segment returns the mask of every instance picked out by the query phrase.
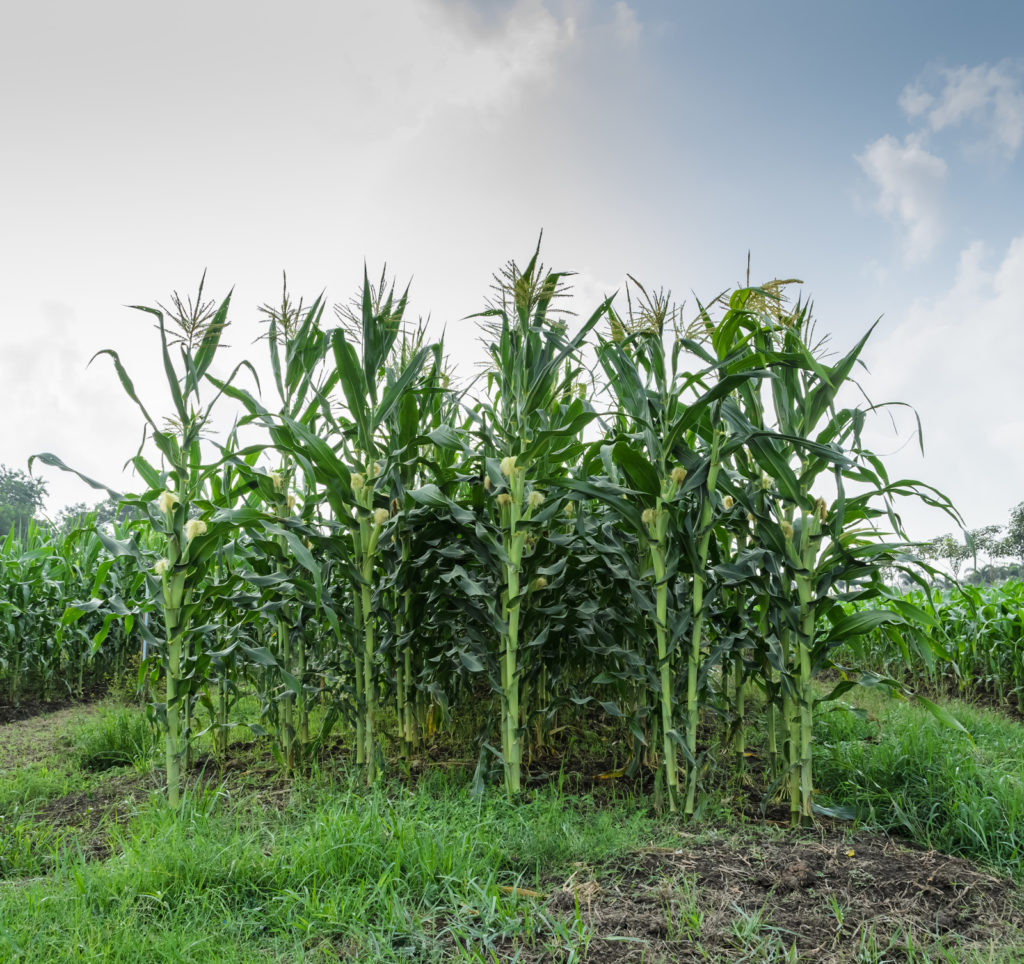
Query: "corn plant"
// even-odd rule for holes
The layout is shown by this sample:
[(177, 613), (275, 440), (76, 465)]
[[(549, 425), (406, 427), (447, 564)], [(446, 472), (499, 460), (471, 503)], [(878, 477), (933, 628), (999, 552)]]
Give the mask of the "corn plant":
[[(204, 302), (202, 281), (195, 300), (184, 303), (175, 293), (173, 310), (169, 313), (178, 333), (169, 333), (162, 307), (132, 306), (156, 318), (162, 364), (174, 411), (165, 428), (160, 426), (149, 413), (115, 349), (103, 349), (93, 357), (109, 356), (123, 388), (144, 417), (147, 435), (163, 459), (164, 468), (158, 469), (140, 451), (131, 461), (148, 490), (123, 501), (140, 509), (151, 533), (155, 534), (159, 556), (155, 561), (136, 540), (119, 544), (117, 553), (134, 557), (141, 567), (152, 565), (152, 585), (163, 617), (164, 639), (159, 642), (160, 666), (165, 678), (165, 700), (153, 708), (164, 733), (168, 800), (171, 806), (179, 804), (181, 789), (181, 765), (188, 746), (191, 706), (202, 682), (196, 672), (202, 652), (195, 616), (202, 611), (202, 599), (211, 558), (220, 543), (234, 531), (231, 521), (212, 522), (193, 511), (217, 465), (203, 460), (203, 441), (218, 394), (204, 406), (199, 392), (220, 344), (230, 303), (230, 293), (216, 309), (213, 302)], [(175, 367), (172, 349), (178, 348), (179, 366)], [(66, 467), (50, 455), (42, 459)], [(237, 370), (252, 365), (244, 361)]]
[[(870, 331), (847, 354), (830, 364), (812, 349), (810, 316), (801, 304), (787, 314), (766, 312), (762, 306), (778, 301), (777, 291), (750, 289), (733, 294), (731, 304), (734, 325), (721, 324), (714, 340), (719, 355), (732, 350), (736, 338), (752, 339), (773, 375), (767, 382), (772, 430), (759, 428), (743, 441), (750, 456), (742, 465), (762, 475), (736, 491), (754, 522), (754, 539), (771, 553), (765, 567), (773, 574), (771, 609), (774, 633), (765, 641), (772, 651), (766, 662), (780, 674), (779, 708), (787, 735), (787, 757), (783, 768), (788, 775), (791, 815), (794, 823), (812, 820), (812, 736), (816, 675), (830, 665), (829, 652), (844, 640), (870, 628), (875, 617), (849, 618), (841, 608), (840, 599), (874, 597), (884, 592), (882, 569), (900, 563), (905, 537), (890, 502), (894, 494), (913, 495), (951, 511), (947, 500), (915, 480), (890, 481), (879, 460), (860, 443), (865, 411), (835, 406), (836, 396), (853, 371)], [(764, 400), (748, 391), (739, 395), (758, 423), (764, 418)], [(839, 494), (831, 508), (819, 493), (823, 474), (828, 476)], [(909, 606), (895, 620), (927, 621), (927, 615)], [(876, 526), (880, 518), (888, 519), (896, 539), (885, 542)], [(859, 487), (856, 495), (847, 494), (846, 487), (851, 481)], [(844, 683), (825, 698), (832, 698), (847, 687)]]
[[(410, 516), (415, 514), (417, 504), (408, 494), (422, 484), (446, 486), (453, 476), (456, 453), (463, 449), (463, 440), (453, 425), (457, 417), (458, 401), (444, 367), (442, 344), (435, 344), (416, 381), (387, 416), (383, 428), (388, 447), (382, 484), (390, 494), (391, 530), (381, 552), (385, 577), (377, 584), (382, 597), (375, 606), (384, 615), (389, 647), (382, 639), (381, 654), (392, 665), (396, 713), (402, 757), (410, 759), (420, 727), (416, 721), (424, 716), (423, 697), (416, 683), (424, 669), (424, 647), (416, 644), (421, 636), (415, 617), (417, 589), (421, 580), (412, 565), (413, 534)], [(392, 367), (401, 372), (427, 343), (425, 327), (421, 324), (401, 336), (392, 347)]]
[[(625, 319), (613, 314), (610, 339), (603, 342), (598, 352), (617, 410), (616, 441), (602, 449), (612, 475), (622, 474), (628, 485), (604, 490), (604, 498), (647, 551), (637, 561), (637, 577), (648, 581), (651, 595), (641, 603), (654, 625), (656, 648), (650, 663), (658, 669), (654, 697), (659, 708), (664, 780), (671, 809), (675, 810), (679, 796), (677, 747), (686, 755), (688, 776), (684, 807), (686, 814), (694, 813), (698, 775), (697, 732), (700, 715), (700, 678), (706, 674), (704, 621), (710, 599), (708, 563), (715, 515), (721, 508), (716, 486), (722, 460), (743, 442), (746, 423), (734, 412), (728, 441), (722, 403), (737, 386), (764, 377), (757, 356), (742, 350), (718, 359), (696, 340), (674, 329), (676, 313), (665, 295), (649, 296), (642, 287), (641, 310)], [(679, 726), (677, 686), (685, 662), (685, 725)], [(637, 505), (632, 512), (623, 511), (623, 496)], [(689, 639), (683, 657), (683, 638), (688, 631)], [(666, 334), (672, 338), (669, 352), (665, 349)], [(598, 490), (583, 487), (581, 491), (600, 495)]]
[(543, 537), (543, 526), (556, 516), (562, 503), (543, 490), (545, 486), (560, 487), (582, 451), (581, 432), (596, 414), (574, 391), (581, 376), (580, 347), (608, 309), (602, 304), (571, 337), (566, 324), (552, 309), (565, 277), (563, 273), (545, 272), (539, 262), (539, 247), (523, 270), (511, 262), (498, 280), (498, 302), (476, 317), (489, 319), (487, 349), (492, 364), (487, 373), (487, 397), (474, 408), (475, 433), (481, 445), (479, 476), (493, 495), (496, 525), (492, 540), (494, 558), (501, 561), (501, 635), (500, 644), (501, 752), (508, 794), (520, 792), (522, 763), (520, 690), (523, 674), (521, 640), (522, 609), (537, 581), (523, 583), (524, 553)]
[[(375, 731), (378, 698), (377, 647), (378, 616), (374, 609), (373, 589), (377, 570), (381, 534), (390, 517), (388, 496), (378, 490), (386, 457), (386, 441), (381, 436), (382, 429), (418, 377), (433, 348), (424, 345), (396, 369), (392, 352), (402, 327), (408, 294), (396, 297), (392, 286), (373, 289), (365, 273), (356, 331), (336, 328), (329, 334), (334, 366), (323, 385), (301, 380), (312, 355), (295, 351), (297, 384), (310, 388), (316, 401), (301, 411), (320, 416), (316, 430), (295, 406), (272, 414), (249, 395), (225, 389), (242, 399), (268, 430), (279, 453), (302, 468), (307, 485), (316, 486), (316, 498), (327, 502), (333, 517), (327, 521), (339, 534), (325, 543), (325, 548), (334, 554), (351, 579), (352, 607), (361, 647), (353, 674), (356, 705), (357, 759), (365, 768), (367, 782), (375, 781), (378, 755)], [(343, 416), (332, 410), (329, 395), (336, 385), (341, 388), (345, 406)], [(322, 433), (335, 441), (333, 445), (323, 441)], [(342, 548), (347, 537), (352, 550)]]
[[(279, 743), (282, 756), (291, 770), (309, 741), (309, 711), (307, 703), (307, 650), (301, 615), (304, 601), (319, 597), (319, 590), (312, 593), (306, 579), (316, 565), (305, 551), (298, 549), (298, 562), (291, 548), (300, 546), (295, 526), (289, 527), (298, 513), (312, 508), (307, 480), (289, 449), (277, 448), (275, 469), (268, 474), (255, 471), (251, 458), (235, 462), (245, 484), (261, 493), (267, 511), (279, 521), (273, 547), (258, 539), (255, 546), (273, 558), (272, 567), (276, 572), (275, 653), (274, 667), (281, 679)], [(319, 297), (308, 309), (291, 299), (285, 278), (280, 304), (261, 309), (266, 322), (265, 337), (277, 399), (276, 415), (312, 427), (324, 394), (329, 392), (337, 376), (323, 373), (323, 360), (329, 349), (329, 340), (321, 325), (324, 303)], [(269, 417), (269, 412), (249, 394), (223, 386), (249, 408), (249, 418)], [(259, 447), (250, 447), (249, 454), (254, 454)]]
[(934, 614), (934, 621), (918, 628), (918, 632), (906, 633), (886, 621), (851, 642), (840, 656), (887, 677), (893, 677), (905, 684), (912, 680), (924, 680), (933, 689), (966, 698), (983, 696), (1024, 711), (1024, 583), (1009, 581), (998, 587), (955, 586), (950, 589), (911, 590), (876, 603), (850, 603), (847, 608), (851, 614), (873, 608), (886, 608), (897, 614), (908, 604)]

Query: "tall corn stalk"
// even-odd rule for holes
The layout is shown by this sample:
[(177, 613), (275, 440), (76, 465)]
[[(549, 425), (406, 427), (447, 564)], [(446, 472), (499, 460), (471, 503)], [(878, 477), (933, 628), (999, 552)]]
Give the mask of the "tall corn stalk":
[[(164, 636), (158, 657), (165, 680), (165, 700), (154, 708), (164, 734), (168, 800), (172, 807), (179, 803), (181, 791), (181, 763), (187, 753), (191, 699), (202, 683), (195, 671), (202, 641), (191, 633), (193, 616), (200, 607), (210, 561), (219, 543), (235, 530), (233, 524), (214, 524), (193, 511), (217, 465), (203, 461), (202, 439), (220, 392), (205, 406), (200, 399), (200, 387), (215, 357), (227, 321), (230, 293), (216, 309), (213, 303), (204, 303), (202, 281), (195, 300), (185, 303), (175, 294), (171, 318), (179, 332), (170, 334), (165, 323), (165, 309), (141, 306), (133, 307), (156, 317), (163, 368), (174, 410), (166, 429), (159, 426), (142, 402), (116, 351), (106, 348), (93, 357), (109, 356), (124, 390), (140, 410), (146, 425), (146, 435), (162, 456), (164, 467), (159, 471), (139, 452), (131, 462), (148, 488), (143, 494), (125, 498), (125, 504), (138, 506), (155, 538), (159, 558), (155, 560), (135, 542), (108, 542), (120, 555), (131, 555), (141, 567), (152, 564), (152, 581), (163, 618)], [(52, 456), (39, 457), (66, 470), (66, 466)], [(229, 383), (241, 367), (252, 367), (245, 361), (230, 375)], [(173, 360), (173, 348), (178, 348), (178, 367)]]
[[(744, 289), (733, 294), (730, 305), (731, 326), (720, 325), (715, 334), (716, 349), (725, 353), (741, 338), (752, 341), (771, 373), (767, 393), (739, 393), (756, 428), (744, 441), (749, 458), (743, 463), (750, 475), (741, 496), (754, 523), (753, 538), (765, 552), (761, 569), (772, 575), (767, 587), (773, 633), (762, 642), (773, 652), (763, 665), (777, 668), (779, 681), (766, 680), (768, 692), (774, 695), (785, 744), (783, 765), (793, 823), (809, 823), (813, 816), (813, 725), (815, 705), (845, 692), (856, 681), (846, 680), (820, 699), (814, 690), (815, 677), (830, 664), (831, 649), (870, 627), (872, 619), (846, 617), (842, 601), (875, 596), (883, 592), (882, 568), (899, 564), (905, 536), (891, 505), (894, 494), (914, 495), (949, 511), (949, 500), (915, 480), (890, 481), (879, 459), (862, 447), (861, 432), (867, 412), (856, 408), (836, 408), (835, 399), (857, 363), (871, 330), (847, 354), (830, 364), (812, 340), (813, 328), (806, 307), (783, 308), (780, 282), (761, 289)], [(821, 494), (824, 475), (839, 494), (831, 508)], [(873, 521), (885, 518), (896, 539), (889, 541)], [(925, 613), (908, 608), (902, 615), (908, 620), (928, 619)], [(849, 481), (858, 485), (856, 497), (845, 494)]]
[[(704, 618), (710, 602), (708, 568), (721, 460), (741, 444), (749, 427), (738, 410), (730, 411), (731, 432), (726, 443), (721, 402), (740, 386), (765, 378), (759, 357), (742, 345), (718, 358), (680, 325), (678, 312), (663, 292), (651, 296), (641, 287), (640, 309), (626, 317), (612, 315), (611, 337), (600, 345), (598, 355), (616, 406), (616, 442), (606, 448), (607, 458), (623, 474), (628, 488), (576, 486), (583, 493), (600, 496), (648, 546), (652, 600), (644, 603), (654, 622), (658, 687), (654, 695), (660, 708), (664, 780), (671, 809), (676, 810), (679, 793), (677, 750), (685, 754), (688, 772), (685, 812), (694, 813), (698, 772), (697, 738), (701, 701), (701, 678), (706, 675), (704, 652)], [(633, 516), (623, 511), (622, 499), (637, 500), (640, 512)], [(684, 661), (682, 642), (687, 629), (690, 635)], [(685, 697), (678, 693), (681, 678), (686, 678)], [(681, 702), (685, 707), (685, 725), (677, 709)]]
[(521, 686), (524, 673), (521, 633), (523, 609), (529, 596), (529, 585), (523, 585), (524, 554), (528, 539), (541, 537), (540, 525), (553, 517), (561, 504), (554, 499), (541, 509), (549, 495), (542, 490), (545, 483), (560, 485), (570, 466), (582, 452), (580, 433), (597, 415), (574, 391), (581, 372), (580, 348), (607, 310), (608, 302), (600, 306), (572, 336), (553, 303), (563, 295), (564, 273), (546, 272), (539, 262), (539, 246), (524, 269), (511, 262), (496, 279), (496, 303), (475, 317), (488, 319), (486, 347), (492, 364), (487, 373), (487, 395), (472, 412), (483, 453), (478, 477), (485, 480), (497, 508), (497, 529), (492, 547), (494, 560), (501, 560), (501, 629), (499, 644), (501, 717), (500, 728), (506, 791), (513, 796), (521, 790), (522, 744)]

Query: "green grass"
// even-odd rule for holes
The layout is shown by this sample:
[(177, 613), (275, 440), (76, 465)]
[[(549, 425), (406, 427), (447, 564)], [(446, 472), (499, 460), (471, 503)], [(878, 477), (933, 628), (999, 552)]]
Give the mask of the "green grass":
[[(507, 893), (508, 888), (542, 889), (553, 873), (568, 877), (575, 861), (597, 862), (654, 840), (667, 829), (629, 798), (598, 806), (591, 798), (569, 801), (556, 790), (538, 792), (530, 802), (509, 805), (500, 795), (472, 796), (465, 775), (432, 770), (411, 791), (393, 783), (366, 790), (355, 775), (325, 771), (295, 782), (270, 804), (258, 776), (227, 791), (215, 783), (190, 790), (178, 810), (170, 810), (157, 792), (141, 791), (125, 819), (54, 825), (45, 808), (62, 795), (108, 795), (134, 772), (156, 758), (147, 722), (138, 709), (109, 708), (70, 726), (54, 757), (25, 770), (11, 768), (0, 774), (0, 797), (5, 805), (0, 823), (0, 960), (25, 962), (102, 961), (335, 961), (474, 960), (481, 949), (509, 940), (567, 950), (585, 943), (585, 934), (546, 913), (537, 899)], [(97, 840), (112, 855), (97, 860)]]
[(817, 785), (832, 802), (853, 808), (863, 822), (905, 835), (919, 845), (978, 860), (1022, 880), (1024, 872), (1024, 725), (1003, 715), (954, 701), (947, 706), (967, 734), (939, 724), (924, 708), (862, 693), (857, 700), (875, 719), (868, 721), (843, 710), (821, 715), (816, 726), (822, 743), (816, 758)]
[[(177, 814), (156, 802), (139, 814), (128, 830), (116, 831), (118, 858), (98, 863), (67, 852), (50, 879), (0, 888), (0, 953), (13, 960), (62, 961), (72, 948), (78, 959), (104, 961), (244, 961), (337, 959), (338, 950), (351, 960), (409, 960), (411, 949), (437, 961), (466, 943), (479, 946), (508, 937), (556, 944), (580, 940), (539, 909), (536, 901), (500, 892), (499, 886), (539, 889), (552, 869), (566, 870), (576, 860), (597, 861), (650, 840), (652, 820), (627, 803), (598, 810), (586, 802), (570, 807), (555, 793), (539, 793), (533, 802), (512, 807), (498, 798), (477, 799), (437, 778), (410, 792), (361, 791), (355, 785), (305, 785), (283, 811), (229, 806), (215, 794), (188, 799)], [(111, 921), (121, 922), (115, 938)]]
[[(582, 910), (557, 913), (529, 891), (552, 896), (569, 879), (598, 881), (606, 893), (659, 895), (656, 906), (668, 922), (667, 941), (681, 941), (717, 964), (728, 961), (793, 962), (792, 936), (771, 921), (772, 894), (760, 910), (719, 908), (694, 873), (644, 862), (641, 852), (660, 847), (694, 853), (704, 843), (731, 849), (756, 863), (760, 848), (791, 838), (788, 832), (722, 823), (724, 808), (715, 808), (715, 826), (655, 815), (644, 798), (564, 793), (556, 786), (541, 788), (512, 804), (501, 794), (471, 795), (468, 774), (443, 767), (427, 769), (412, 789), (393, 781), (366, 790), (358, 773), (333, 765), (291, 782), (269, 778), (266, 759), (237, 757), (232, 783), (191, 785), (178, 809), (169, 809), (158, 790), (149, 790), (137, 768), (155, 760), (154, 747), (143, 742), (148, 728), (139, 710), (110, 708), (71, 725), (54, 754), (63, 754), (59, 778), (54, 755), (25, 773), (13, 768), (0, 773), (0, 794), (20, 803), (0, 824), (0, 960), (29, 964), (75, 961), (129, 962), (468, 961), (582, 961), (597, 935)], [(819, 766), (823, 786), (861, 747), (863, 773), (872, 772), (870, 759), (890, 742), (923, 767), (922, 739), (936, 752), (949, 745), (973, 760), (978, 772), (1002, 776), (1004, 786), (1024, 765), (1024, 728), (981, 712), (962, 716), (978, 745), (935, 728), (911, 707), (878, 702), (871, 710), (884, 719), (882, 743), (866, 744), (880, 729), (847, 713), (823, 714)], [(1008, 964), (1019, 951), (922, 945), (919, 933), (868, 928), (849, 935), (842, 960), (870, 964), (899, 959), (924, 964)], [(111, 802), (122, 786), (134, 787), (134, 803), (118, 816), (63, 826), (40, 815), (58, 789)], [(836, 786), (833, 799), (867, 801), (866, 816), (885, 822), (887, 799), (909, 800), (913, 794), (897, 780), (869, 795), (852, 782)], [(877, 760), (915, 788), (927, 774), (892, 756)], [(132, 765), (99, 770), (89, 767), (116, 751)]]
[(162, 742), (157, 731), (137, 709), (125, 707), (108, 707), (103, 709), (98, 717), (88, 721), (75, 731), (73, 739), (73, 750), (75, 762), (79, 768), (89, 771), (103, 771), (118, 767), (134, 766), (139, 769), (148, 769), (156, 758)]
[(32, 807), (48, 800), (58, 798), (85, 786), (87, 782), (85, 776), (68, 765), (41, 763), (32, 763), (21, 769), (0, 774), (0, 815), (8, 816), (26, 807)]

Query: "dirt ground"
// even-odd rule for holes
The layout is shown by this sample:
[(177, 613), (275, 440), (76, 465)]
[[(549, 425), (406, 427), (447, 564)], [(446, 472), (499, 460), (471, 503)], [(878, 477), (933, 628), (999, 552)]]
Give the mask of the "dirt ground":
[[(1008, 946), (1023, 940), (1024, 912), (1012, 883), (981, 871), (965, 860), (909, 848), (880, 835), (822, 830), (817, 838), (785, 839), (752, 836), (745, 842), (682, 844), (677, 850), (645, 850), (597, 874), (583, 867), (573, 879), (563, 882), (547, 900), (547, 907), (560, 914), (580, 917), (598, 936), (590, 945), (585, 960), (593, 964), (707, 961), (708, 953), (742, 961), (746, 935), (753, 931), (774, 936), (781, 950), (797, 949), (793, 960), (831, 964), (856, 961), (863, 948), (905, 945), (908, 933), (919, 947), (941, 945)], [(897, 950), (885, 959), (906, 959)]]

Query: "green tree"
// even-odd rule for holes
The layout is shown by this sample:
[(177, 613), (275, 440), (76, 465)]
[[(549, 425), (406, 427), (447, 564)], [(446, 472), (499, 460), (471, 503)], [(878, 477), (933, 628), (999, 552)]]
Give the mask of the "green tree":
[(0, 463), (0, 537), (4, 537), (12, 530), (23, 539), (27, 533), (28, 527), (36, 512), (40, 508), (47, 493), (47, 486), (45, 480), (34, 477), (21, 470), (11, 469)]
[(1000, 555), (1019, 559), (1024, 563), (1024, 502), (1021, 502), (1010, 510), (1010, 519), (1006, 527), (1005, 534), (1002, 542)]
[(1001, 541), (999, 537), (1002, 527), (997, 525), (989, 525), (981, 528), (964, 531), (965, 546), (973, 562), (975, 572), (978, 568), (978, 552), (983, 552), (992, 557), (998, 557), (1002, 552)]
[(949, 566), (954, 578), (959, 578), (959, 573), (964, 562), (972, 556), (972, 550), (966, 544), (961, 543), (951, 532), (933, 539), (923, 547), (921, 554), (925, 558), (945, 560)]
[(79, 502), (65, 506), (58, 515), (54, 523), (57, 531), (65, 534), (86, 525), (104, 526), (117, 522), (126, 522), (135, 515), (129, 506), (119, 507), (118, 501), (111, 496), (90, 507), (86, 502)]

